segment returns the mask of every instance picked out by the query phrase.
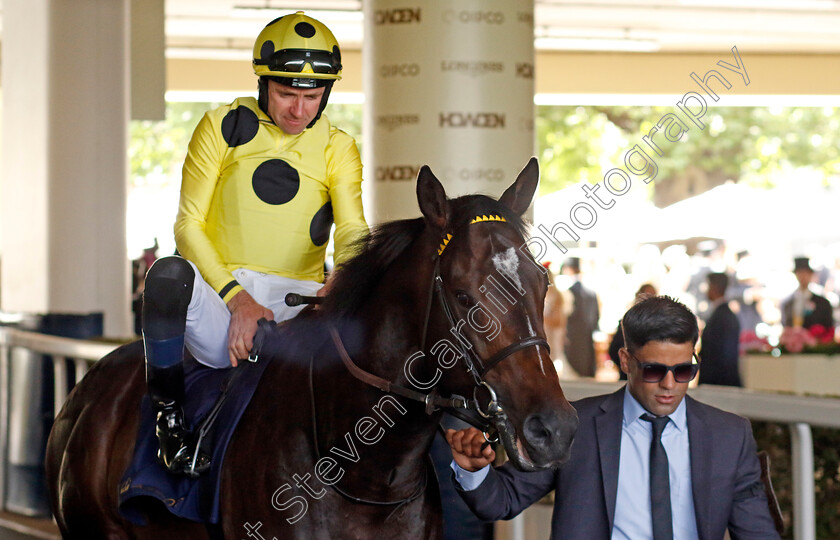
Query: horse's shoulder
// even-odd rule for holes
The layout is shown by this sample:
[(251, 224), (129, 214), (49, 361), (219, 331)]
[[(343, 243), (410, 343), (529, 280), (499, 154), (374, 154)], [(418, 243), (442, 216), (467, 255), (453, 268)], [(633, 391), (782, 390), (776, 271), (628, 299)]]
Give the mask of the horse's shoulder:
[(103, 399), (113, 399), (124, 392), (129, 391), (141, 381), (145, 382), (145, 367), (143, 343), (139, 340), (118, 347), (92, 365), (83, 378), (74, 388), (67, 402), (73, 403), (81, 399), (85, 403), (89, 401), (99, 401)]
[(137, 340), (121, 345), (96, 362), (93, 366), (91, 371), (94, 369), (103, 370), (126, 369), (130, 366), (136, 367), (138, 363), (143, 363), (145, 355), (142, 340)]

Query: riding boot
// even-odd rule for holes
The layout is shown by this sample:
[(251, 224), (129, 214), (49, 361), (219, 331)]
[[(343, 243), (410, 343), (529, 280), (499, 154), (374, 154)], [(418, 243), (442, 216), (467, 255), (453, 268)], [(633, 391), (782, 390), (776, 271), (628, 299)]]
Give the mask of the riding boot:
[(210, 459), (205, 453), (197, 452), (193, 436), (187, 428), (182, 407), (184, 392), (184, 374), (183, 361), (187, 313), (192, 296), (195, 273), (190, 264), (182, 257), (170, 256), (159, 259), (152, 265), (147, 274), (143, 299), (142, 320), (147, 372), (147, 386), (153, 410), (156, 415), (156, 432), (160, 445), (158, 458), (172, 472), (196, 476), (210, 466)]
[[(147, 360), (146, 366), (147, 386), (152, 408), (156, 416), (156, 433), (159, 443), (158, 459), (170, 472), (195, 477), (208, 469), (210, 465), (209, 455), (199, 450), (197, 453), (193, 434), (187, 429), (182, 408), (184, 392), (184, 369), (181, 360), (183, 353), (183, 335), (163, 341), (154, 340), (144, 337)], [(153, 364), (159, 362), (161, 354), (167, 356), (172, 364), (165, 367), (159, 367)]]

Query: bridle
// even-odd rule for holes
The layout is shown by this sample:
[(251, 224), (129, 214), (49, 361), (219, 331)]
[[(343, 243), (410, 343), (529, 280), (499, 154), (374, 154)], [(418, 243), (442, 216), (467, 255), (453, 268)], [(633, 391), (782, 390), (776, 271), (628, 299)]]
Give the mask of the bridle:
[[(482, 360), (475, 352), (475, 348), (466, 336), (460, 335), (456, 340), (458, 351), (475, 383), (472, 399), (453, 394), (449, 397), (442, 397), (435, 388), (428, 394), (399, 385), (364, 370), (354, 363), (343, 344), (337, 330), (331, 326), (330, 333), (337, 350), (348, 371), (359, 380), (384, 392), (398, 395), (425, 404), (425, 413), (430, 414), (441, 409), (465, 421), (487, 433), (506, 420), (506, 414), (498, 399), (495, 391), (485, 378), (486, 374), (511, 355), (526, 348), (534, 346), (551, 350), (545, 339), (535, 335), (526, 337), (505, 347), (488, 359)], [(437, 251), (426, 307), (420, 349), (425, 352), (425, 347), (432, 306), (436, 295), (451, 328), (457, 328), (454, 312), (445, 294), (443, 281), (440, 271), (440, 259), (454, 235), (449, 232), (443, 239)], [(468, 225), (485, 222), (507, 222), (504, 217), (497, 215), (481, 215), (472, 219)], [(482, 389), (488, 393), (490, 398), (485, 411), (481, 409), (478, 394)]]
[[(352, 359), (345, 347), (337, 329), (331, 325), (329, 331), (337, 351), (347, 370), (357, 379), (386, 393), (398, 395), (424, 404), (426, 414), (430, 415), (436, 411), (442, 410), (480, 429), (489, 442), (496, 442), (500, 439), (491, 440), (487, 433), (507, 424), (507, 415), (499, 402), (495, 391), (485, 378), (486, 374), (504, 360), (516, 352), (532, 346), (550, 348), (545, 339), (532, 335), (505, 347), (487, 360), (480, 359), (466, 336), (460, 335), (456, 340), (459, 352), (475, 383), (472, 400), (458, 395), (442, 397), (435, 386), (430, 393), (424, 393), (392, 382), (360, 368)], [(440, 258), (453, 237), (451, 233), (446, 235), (437, 251), (426, 307), (420, 349), (424, 352), (433, 302), (436, 295), (439, 300), (450, 327), (457, 328), (454, 313), (445, 293), (440, 268)], [(353, 496), (334, 484), (330, 486), (344, 498), (356, 503), (394, 507), (391, 515), (402, 506), (415, 500), (425, 492), (428, 473), (428, 464), (424, 477), (409, 496), (393, 501), (375, 501)], [(313, 358), (310, 362), (310, 388), (314, 441), (316, 456), (320, 460), (317, 433), (317, 420), (313, 372)], [(482, 215), (472, 219), (468, 225), (487, 221), (506, 222), (504, 217), (496, 215)], [(477, 393), (484, 388), (490, 397), (486, 410), (481, 410)]]

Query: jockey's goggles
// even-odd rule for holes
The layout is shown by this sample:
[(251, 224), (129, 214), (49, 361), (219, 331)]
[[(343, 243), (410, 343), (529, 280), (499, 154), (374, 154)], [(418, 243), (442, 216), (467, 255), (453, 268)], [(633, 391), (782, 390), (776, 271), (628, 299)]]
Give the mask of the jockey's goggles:
[(317, 50), (295, 49), (284, 49), (273, 54), (268, 60), (254, 59), (253, 64), (258, 65), (266, 65), (271, 72), (302, 73), (308, 63), (311, 68), (311, 73), (330, 75), (336, 75), (342, 68), (341, 63), (332, 52)]

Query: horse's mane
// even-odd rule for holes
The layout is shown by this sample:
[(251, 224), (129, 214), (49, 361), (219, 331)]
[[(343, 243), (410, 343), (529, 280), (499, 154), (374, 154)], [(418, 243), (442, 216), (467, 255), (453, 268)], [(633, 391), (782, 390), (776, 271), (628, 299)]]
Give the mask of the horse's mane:
[[(314, 344), (328, 339), (327, 329), (330, 325), (350, 318), (373, 297), (375, 288), (382, 282), (385, 273), (394, 261), (406, 252), (421, 236), (425, 228), (423, 217), (387, 222), (374, 227), (354, 244), (355, 255), (338, 266), (334, 271), (329, 292), (318, 309), (307, 308), (296, 317), (281, 324), (277, 329), (285, 336), (282, 355), (287, 359), (298, 357), (305, 358), (311, 351)], [(482, 195), (468, 195), (448, 200), (450, 215), (446, 230), (457, 234), (458, 229), (464, 227), (476, 216), (493, 214), (502, 216), (525, 241), (528, 226), (520, 216), (492, 198)]]
[[(373, 228), (370, 233), (355, 243), (356, 255), (337, 267), (332, 280), (330, 294), (326, 297), (322, 306), (323, 311), (339, 318), (354, 313), (371, 297), (371, 292), (382, 279), (383, 275), (397, 258), (420, 237), (425, 227), (424, 218), (416, 218), (387, 222)], [(448, 200), (450, 215), (446, 230), (453, 231), (467, 224), (476, 216), (494, 214), (503, 216), (508, 223), (512, 225), (520, 236), (525, 237), (527, 226), (521, 217), (496, 200), (483, 195), (468, 195)]]

